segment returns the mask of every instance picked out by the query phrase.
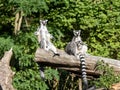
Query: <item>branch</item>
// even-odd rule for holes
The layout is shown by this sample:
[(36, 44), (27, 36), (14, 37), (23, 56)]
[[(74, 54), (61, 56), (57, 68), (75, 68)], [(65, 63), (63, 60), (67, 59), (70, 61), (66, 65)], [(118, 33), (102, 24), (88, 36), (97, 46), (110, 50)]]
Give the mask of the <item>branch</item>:
[(17, 12), (15, 16), (15, 21), (14, 32), (15, 36), (18, 32), (18, 30), (19, 32), (21, 27), (23, 16), (23, 11), (19, 11), (21, 12)]
[(17, 31), (20, 31), (21, 26), (23, 17), (23, 11), (21, 11), (20, 14), (20, 18), (19, 19)]
[[(60, 54), (60, 56), (51, 57), (53, 56), (53, 53), (52, 52), (48, 52), (42, 49), (38, 48), (35, 54), (35, 62), (39, 63), (46, 66), (56, 67), (57, 68), (62, 69), (76, 73), (78, 73), (79, 75), (80, 71), (80, 61), (75, 58), (74, 56), (66, 54), (63, 50), (58, 50), (58, 51)], [(96, 71), (95, 68), (96, 68), (96, 64), (97, 62), (102, 60), (106, 63), (107, 63), (111, 66), (113, 67), (115, 72), (120, 72), (120, 61), (112, 59), (100, 57), (98, 56), (94, 56), (90, 55), (86, 57), (86, 61), (87, 71), (88, 75), (93, 76), (99, 76), (100, 74), (100, 72)]]
[(11, 58), (13, 54), (12, 49), (8, 50), (10, 51), (6, 51), (3, 57), (0, 61), (0, 85), (2, 89), (3, 90), (15, 90), (12, 85), (12, 77), (13, 77), (15, 73), (11, 70), (10, 66), (9, 66)]
[(15, 16), (15, 21), (14, 32), (15, 36), (17, 33), (18, 26), (19, 16), (19, 12), (17, 12)]

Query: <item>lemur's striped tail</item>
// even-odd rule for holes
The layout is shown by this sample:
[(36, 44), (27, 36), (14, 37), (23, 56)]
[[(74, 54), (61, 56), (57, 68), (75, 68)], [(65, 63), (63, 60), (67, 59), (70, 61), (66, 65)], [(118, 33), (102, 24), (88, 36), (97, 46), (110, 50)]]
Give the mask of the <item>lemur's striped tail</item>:
[(81, 68), (82, 78), (83, 86), (83, 90), (87, 90), (88, 88), (88, 83), (87, 76), (86, 69), (85, 56), (86, 55), (82, 54), (78, 57), (80, 57), (81, 66), (80, 64)]

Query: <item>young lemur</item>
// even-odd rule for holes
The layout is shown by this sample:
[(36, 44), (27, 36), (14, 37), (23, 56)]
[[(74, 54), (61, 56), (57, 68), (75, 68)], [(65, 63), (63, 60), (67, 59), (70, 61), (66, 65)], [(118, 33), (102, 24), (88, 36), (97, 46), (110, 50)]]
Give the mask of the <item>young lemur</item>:
[[(40, 48), (42, 48), (47, 51), (49, 51), (49, 50), (53, 52), (54, 53), (53, 57), (57, 55), (59, 56), (59, 53), (58, 53), (56, 48), (51, 41), (51, 40), (53, 37), (48, 31), (46, 25), (48, 20), (40, 20), (40, 27), (38, 27), (36, 32), (34, 34), (38, 37), (38, 41), (40, 44)], [(40, 74), (43, 79), (45, 78), (44, 72), (44, 68), (40, 66)]]
[(88, 48), (87, 47), (83, 42), (81, 39), (80, 35), (81, 31), (81, 30), (76, 31), (78, 30), (75, 31), (74, 29), (73, 33), (74, 35), (71, 42), (68, 43), (65, 49), (65, 52), (69, 54), (69, 55), (73, 55), (77, 57), (77, 59), (80, 59), (81, 63), (82, 78), (83, 83), (84, 87), (83, 85), (83, 90), (87, 90), (88, 86), (87, 76), (86, 72), (85, 57), (86, 53)]

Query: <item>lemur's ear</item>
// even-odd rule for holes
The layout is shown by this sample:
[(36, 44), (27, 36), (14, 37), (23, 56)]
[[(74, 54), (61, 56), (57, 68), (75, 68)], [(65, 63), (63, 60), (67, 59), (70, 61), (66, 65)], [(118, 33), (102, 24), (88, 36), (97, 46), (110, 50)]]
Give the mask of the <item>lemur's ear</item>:
[(79, 33), (81, 33), (81, 30), (79, 30)]

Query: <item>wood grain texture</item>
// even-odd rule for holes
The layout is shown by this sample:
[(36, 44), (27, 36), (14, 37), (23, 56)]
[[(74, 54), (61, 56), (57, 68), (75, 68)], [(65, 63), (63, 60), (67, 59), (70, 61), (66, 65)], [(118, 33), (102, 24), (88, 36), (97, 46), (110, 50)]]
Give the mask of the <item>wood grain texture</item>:
[[(58, 51), (60, 54), (60, 56), (57, 56), (53, 57), (53, 53), (49, 51), (49, 52), (39, 48), (36, 50), (35, 57), (35, 62), (39, 63), (43, 65), (57, 68), (62, 69), (76, 73), (80, 73), (80, 61), (76, 59), (77, 58), (72, 55), (68, 55), (65, 51), (64, 53), (64, 50), (58, 50)], [(99, 61), (103, 60), (104, 62), (110, 64), (108, 65), (113, 67), (115, 72), (120, 72), (120, 61), (118, 60), (107, 58), (105, 58), (97, 56), (88, 55), (87, 57), (86, 55), (86, 61), (87, 71), (88, 75), (92, 76), (96, 75), (95, 76), (99, 75), (97, 76), (101, 75), (99, 74), (101, 73), (95, 70), (96, 66), (96, 63)]]
[(0, 61), (0, 82), (1, 90), (15, 90), (13, 86), (12, 85), (12, 79), (15, 73), (11, 70), (10, 66), (9, 66), (11, 58), (13, 54), (12, 49), (10, 50), (5, 52), (4, 56), (3, 57)]

